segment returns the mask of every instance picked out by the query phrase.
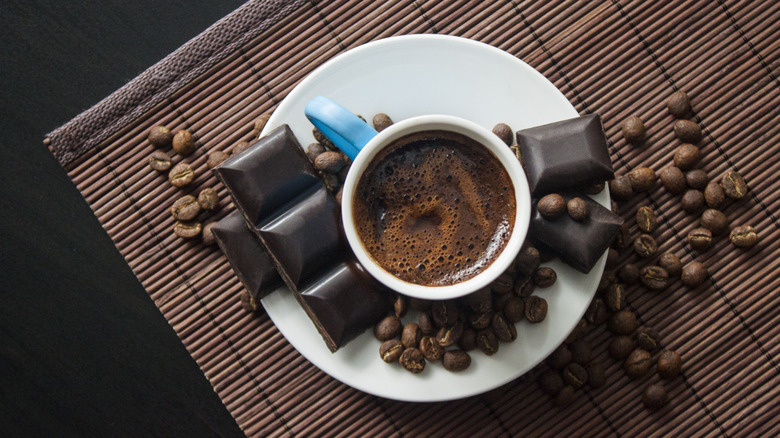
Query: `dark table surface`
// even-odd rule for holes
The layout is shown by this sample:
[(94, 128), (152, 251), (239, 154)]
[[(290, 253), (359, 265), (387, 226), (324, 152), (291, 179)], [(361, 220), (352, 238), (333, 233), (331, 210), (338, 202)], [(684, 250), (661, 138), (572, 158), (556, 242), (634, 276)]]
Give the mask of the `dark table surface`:
[(64, 2), (44, 0), (22, 2), (13, 0), (0, 3), (0, 278), (0, 434), (4, 436), (243, 436), (196, 364), (126, 264), (76, 188), (42, 142), (45, 134), (87, 109), (241, 4), (240, 0), (215, 2), (149, 1)]

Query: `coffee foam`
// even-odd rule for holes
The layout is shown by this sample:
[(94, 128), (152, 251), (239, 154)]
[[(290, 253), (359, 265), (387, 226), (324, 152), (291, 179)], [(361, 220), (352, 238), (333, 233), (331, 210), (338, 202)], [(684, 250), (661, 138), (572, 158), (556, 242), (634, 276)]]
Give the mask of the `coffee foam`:
[(482, 145), (465, 136), (443, 131), (429, 131), (403, 137), (389, 146), (374, 158), (359, 181), (354, 200), (354, 217), (359, 236), (371, 257), (388, 272), (406, 281), (427, 285), (447, 285), (464, 281), (483, 271), (497, 258), (509, 239), (515, 218), (515, 197), (511, 179), (496, 157)]

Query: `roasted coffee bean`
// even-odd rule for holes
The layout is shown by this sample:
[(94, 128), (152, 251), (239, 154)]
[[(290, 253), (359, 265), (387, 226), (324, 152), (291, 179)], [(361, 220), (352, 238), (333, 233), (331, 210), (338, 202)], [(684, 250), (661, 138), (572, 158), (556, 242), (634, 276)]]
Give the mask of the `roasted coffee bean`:
[(690, 288), (696, 288), (704, 283), (708, 276), (707, 268), (701, 262), (693, 261), (684, 266), (681, 276), (682, 284)]
[(560, 194), (549, 194), (542, 197), (537, 203), (536, 207), (542, 217), (548, 220), (555, 220), (562, 216), (566, 209), (566, 201)]
[(317, 142), (313, 142), (307, 146), (306, 153), (311, 162), (314, 163), (317, 157), (318, 156), (326, 151), (325, 147), (321, 144)]
[(417, 298), (410, 298), (409, 301), (410, 308), (422, 312), (431, 310), (433, 302), (434, 301)]
[(650, 266), (646, 266), (640, 269), (640, 282), (646, 287), (652, 290), (659, 290), (663, 289), (668, 285), (669, 279), (669, 274), (665, 269), (659, 266), (652, 265)]
[(591, 195), (595, 195), (602, 192), (606, 184), (603, 182), (599, 182), (586, 187), (584, 190), (586, 194)]
[(397, 337), (402, 333), (403, 325), (400, 319), (394, 316), (387, 316), (374, 326), (374, 334), (376, 339), (383, 342)]
[(665, 253), (659, 258), (658, 262), (659, 266), (665, 270), (669, 276), (673, 277), (677, 277), (681, 275), (682, 271), (682, 263), (680, 259), (675, 254), (671, 253)]
[(424, 370), (426, 364), (425, 359), (423, 355), (418, 348), (406, 348), (400, 356), (399, 361), (402, 367), (408, 371), (414, 374), (418, 374)]
[(645, 407), (652, 410), (656, 410), (662, 408), (668, 401), (668, 396), (662, 384), (652, 384), (645, 390), (642, 396), (642, 401)]
[(464, 327), (463, 333), (458, 343), (459, 348), (465, 351), (469, 351), (473, 350), (477, 348), (476, 334), (477, 332), (473, 329), (469, 327)]
[(629, 226), (627, 222), (625, 222), (618, 228), (618, 232), (616, 233), (614, 241), (612, 243), (612, 248), (623, 249), (627, 248), (632, 245), (631, 234)]
[(563, 371), (562, 375), (564, 382), (571, 386), (575, 388), (580, 388), (587, 382), (588, 378), (587, 370), (584, 367), (577, 363), (569, 363)]
[(682, 361), (679, 354), (672, 350), (665, 350), (659, 354), (657, 361), (657, 366), (656, 371), (661, 378), (668, 379), (672, 379), (677, 377), (681, 370)]
[(694, 168), (699, 161), (701, 157), (699, 148), (692, 144), (685, 143), (677, 148), (674, 154), (673, 159), (675, 166), (682, 170), (689, 170)]
[(674, 166), (670, 166), (661, 170), (659, 176), (662, 184), (666, 190), (672, 194), (679, 194), (684, 192), (687, 188), (687, 184), (685, 176), (679, 168)]
[(604, 302), (601, 298), (595, 297), (591, 302), (584, 316), (586, 321), (591, 324), (601, 324), (605, 322), (609, 317), (606, 306)]
[(338, 175), (331, 173), (322, 173), (321, 176), (327, 190), (333, 193), (337, 192), (341, 187), (341, 183), (339, 180)]
[(709, 181), (707, 174), (704, 170), (700, 169), (694, 169), (686, 172), (685, 177), (688, 188), (704, 191)]
[(498, 339), (503, 342), (510, 342), (514, 341), (517, 337), (517, 333), (515, 325), (506, 321), (502, 314), (497, 313), (493, 315), (491, 326), (492, 329)]
[(685, 192), (681, 200), (681, 205), (683, 210), (688, 213), (693, 214), (699, 212), (704, 206), (704, 196), (702, 192), (698, 190), (689, 189)]
[(624, 265), (618, 270), (617, 275), (621, 282), (626, 284), (631, 285), (635, 284), (639, 282), (639, 270), (638, 266), (632, 263), (629, 263)]
[(492, 128), (492, 132), (500, 138), (507, 146), (511, 146), (514, 141), (514, 135), (512, 130), (507, 124), (503, 123), (498, 123)]
[(338, 150), (336, 146), (320, 131), (315, 127), (312, 130), (312, 134), (316, 141), (322, 145), (325, 149), (330, 150)]
[(433, 362), (437, 361), (443, 357), (445, 349), (431, 336), (425, 336), (420, 339), (419, 344), (419, 349), (427, 360)]
[(496, 313), (502, 313), (505, 305), (509, 298), (513, 296), (512, 294), (492, 294), (492, 307)]
[(435, 338), (438, 343), (443, 347), (448, 347), (453, 345), (457, 343), (464, 330), (464, 326), (462, 322), (458, 321), (453, 325), (449, 327), (441, 327), (438, 331)]
[(153, 147), (158, 148), (165, 148), (171, 145), (172, 140), (173, 136), (169, 128), (161, 125), (156, 125), (151, 128), (148, 134), (147, 138), (149, 142)]
[(700, 126), (696, 122), (688, 120), (678, 120), (675, 124), (673, 130), (678, 139), (686, 143), (698, 143), (702, 137), (702, 131)]
[(748, 188), (744, 178), (738, 173), (734, 171), (729, 171), (721, 178), (721, 186), (725, 195), (729, 198), (734, 199), (741, 199), (746, 195)]
[(171, 213), (174, 219), (181, 221), (188, 221), (193, 219), (200, 213), (201, 207), (195, 197), (191, 195), (185, 195), (174, 202), (171, 208)]
[(554, 404), (558, 407), (565, 407), (571, 404), (575, 397), (575, 388), (569, 385), (566, 385), (559, 391), (555, 398)]
[(577, 323), (574, 328), (565, 339), (564, 343), (568, 345), (583, 337), (588, 331), (590, 327), (589, 323), (582, 317)]
[(671, 96), (667, 102), (667, 109), (672, 116), (679, 119), (686, 119), (691, 115), (692, 111), (689, 97), (684, 91), (677, 91)]
[(564, 383), (560, 373), (552, 370), (546, 370), (540, 377), (538, 381), (540, 386), (541, 390), (549, 395), (554, 396), (564, 387)]
[(204, 188), (199, 194), (197, 200), (198, 203), (202, 209), (208, 211), (212, 211), (216, 209), (219, 205), (219, 200), (217, 190), (213, 188)]
[(231, 156), (229, 154), (223, 151), (210, 151), (206, 163), (208, 169), (213, 169), (221, 164), (227, 160)]
[(193, 181), (195, 176), (193, 170), (189, 164), (185, 163), (179, 163), (171, 169), (168, 175), (170, 183), (176, 187), (183, 187), (189, 184)]
[(613, 359), (618, 360), (622, 360), (628, 357), (628, 356), (634, 348), (634, 342), (629, 336), (622, 335), (613, 338), (610, 343), (609, 348), (609, 354)]
[(470, 294), (465, 297), (464, 301), (467, 307), (474, 313), (486, 313), (492, 311), (491, 292), (488, 286)]
[(703, 212), (701, 219), (701, 223), (702, 227), (709, 229), (713, 235), (721, 235), (727, 233), (729, 230), (729, 221), (725, 214), (718, 210), (712, 209), (708, 209)]
[(392, 125), (393, 123), (392, 119), (386, 114), (382, 113), (377, 113), (372, 119), (372, 123), (376, 131), (379, 132)]
[(534, 271), (533, 276), (533, 281), (536, 287), (542, 288), (546, 288), (550, 287), (555, 283), (557, 279), (557, 275), (555, 271), (551, 268), (547, 267), (539, 267)]
[(587, 365), (590, 361), (592, 356), (592, 348), (583, 338), (571, 343), (569, 347), (572, 353), (572, 361), (583, 366)]
[(630, 199), (634, 194), (629, 177), (624, 175), (622, 176), (616, 176), (614, 180), (609, 181), (609, 187), (611, 195), (614, 199), (624, 201)]
[(250, 145), (248, 142), (244, 141), (240, 141), (240, 142), (234, 145), (231, 151), (231, 156), (235, 156), (239, 155), (248, 149), (249, 149)]
[(191, 132), (187, 130), (179, 130), (174, 134), (172, 141), (172, 145), (174, 152), (182, 156), (187, 156), (191, 154), (195, 151), (196, 147), (195, 141), (193, 136)]
[(597, 287), (597, 293), (602, 294), (613, 284), (617, 282), (617, 278), (613, 271), (605, 270), (603, 274)]
[(637, 224), (640, 230), (646, 233), (650, 233), (656, 229), (657, 225), (657, 218), (655, 213), (652, 207), (646, 206), (641, 206), (637, 211), (635, 216)]
[(536, 287), (533, 281), (533, 275), (519, 275), (515, 281), (514, 290), (515, 295), (522, 298), (526, 298), (534, 292)]
[(631, 116), (622, 123), (622, 134), (628, 144), (639, 145), (645, 137), (646, 131), (642, 120), (637, 116)]
[(620, 260), (619, 253), (616, 249), (612, 248), (608, 249), (608, 254), (606, 262), (606, 269), (614, 269), (618, 264)]
[(757, 243), (758, 239), (757, 231), (752, 226), (746, 225), (738, 226), (732, 229), (729, 236), (730, 240), (735, 247), (742, 248), (746, 248), (754, 246)]
[(712, 232), (705, 228), (700, 227), (692, 230), (688, 233), (687, 237), (687, 241), (693, 249), (698, 250), (705, 250), (711, 246), (712, 240)]
[(634, 252), (641, 257), (647, 258), (651, 257), (656, 254), (657, 248), (657, 243), (653, 237), (647, 234), (640, 234), (634, 241), (633, 246)]
[(561, 370), (565, 367), (572, 362), (572, 355), (571, 351), (567, 345), (561, 345), (555, 350), (551, 353), (547, 360), (548, 365), (553, 368)]
[(179, 237), (183, 238), (188, 239), (194, 238), (200, 235), (202, 231), (202, 227), (200, 223), (194, 222), (186, 223), (177, 221), (174, 225), (174, 234)]
[(704, 198), (707, 205), (711, 208), (715, 209), (720, 208), (723, 204), (725, 200), (725, 195), (723, 189), (720, 184), (714, 181), (710, 181), (707, 185), (704, 191)]
[(253, 136), (258, 137), (262, 132), (271, 116), (271, 114), (262, 114), (254, 121), (253, 128)]
[(416, 347), (420, 344), (420, 340), (422, 336), (422, 334), (417, 323), (412, 322), (405, 325), (403, 328), (401, 335), (401, 341), (405, 348)]
[(239, 297), (240, 302), (243, 310), (247, 312), (252, 313), (258, 310), (259, 308), (258, 304), (254, 300), (248, 290), (243, 290)]
[(497, 277), (490, 285), (491, 291), (497, 294), (507, 294), (512, 292), (513, 286), (513, 279), (511, 275), (505, 273)]
[(156, 171), (163, 172), (169, 170), (172, 164), (170, 158), (166, 152), (158, 150), (158, 151), (153, 152), (149, 159), (149, 164), (152, 169)]
[(540, 264), (540, 254), (538, 250), (531, 246), (524, 246), (516, 258), (514, 265), (516, 270), (519, 274), (528, 276), (532, 274), (536, 268), (538, 268)]
[(634, 379), (638, 378), (646, 374), (652, 366), (652, 359), (650, 353), (644, 349), (637, 348), (631, 352), (624, 362), (624, 369), (628, 377)]
[(497, 352), (499, 348), (499, 344), (498, 340), (496, 336), (491, 329), (484, 329), (477, 332), (476, 340), (477, 346), (483, 353), (489, 356), (493, 355)]
[(588, 375), (588, 384), (591, 388), (596, 389), (603, 387), (606, 383), (606, 372), (601, 362), (592, 361), (586, 368)]
[(657, 178), (655, 172), (651, 169), (647, 167), (637, 167), (628, 173), (628, 177), (631, 184), (631, 187), (634, 193), (639, 193), (651, 190), (654, 186)]
[(435, 335), (436, 329), (432, 319), (428, 312), (421, 312), (418, 318), (418, 326), (424, 335)]
[(458, 309), (451, 301), (437, 301), (432, 304), (431, 310), (431, 314), (434, 324), (438, 327), (453, 325), (458, 319)]
[(443, 367), (447, 370), (453, 372), (463, 371), (469, 367), (471, 363), (471, 359), (470, 355), (466, 352), (461, 350), (452, 350), (444, 353), (443, 359)]
[(493, 312), (479, 313), (474, 313), (470, 315), (469, 323), (471, 327), (478, 330), (486, 328), (490, 325), (493, 316)]
[(213, 227), (218, 223), (213, 221), (204, 225), (202, 229), (202, 239), (205, 246), (211, 246), (216, 244), (216, 240), (213, 233)]
[(584, 200), (576, 196), (567, 202), (567, 211), (570, 217), (574, 220), (580, 222), (586, 220), (589, 214), (588, 206)]
[(380, 345), (379, 353), (382, 360), (388, 363), (393, 363), (398, 361), (404, 351), (404, 347), (400, 341), (396, 339), (391, 339), (384, 342)]
[(605, 304), (608, 309), (614, 312), (624, 309), (627, 305), (626, 300), (626, 296), (625, 287), (619, 283), (615, 283), (608, 288), (605, 294), (604, 299)]
[(506, 319), (509, 323), (515, 323), (519, 322), (524, 319), (524, 301), (520, 297), (512, 296), (507, 301), (504, 306), (503, 312)]
[(540, 323), (546, 318), (548, 307), (547, 301), (543, 298), (536, 296), (531, 296), (526, 299), (525, 306), (525, 315), (527, 320), (532, 323)]
[(659, 336), (658, 332), (654, 329), (650, 327), (642, 327), (637, 331), (636, 336), (636, 343), (639, 348), (650, 352), (654, 351), (659, 348)]
[(622, 310), (612, 314), (608, 322), (608, 329), (613, 333), (619, 335), (628, 335), (633, 333), (637, 328), (639, 323), (638, 322), (635, 314), (631, 311), (627, 309)]
[(314, 165), (315, 169), (322, 172), (334, 174), (338, 172), (347, 164), (348, 158), (343, 153), (334, 151), (325, 151), (317, 156), (314, 161)]

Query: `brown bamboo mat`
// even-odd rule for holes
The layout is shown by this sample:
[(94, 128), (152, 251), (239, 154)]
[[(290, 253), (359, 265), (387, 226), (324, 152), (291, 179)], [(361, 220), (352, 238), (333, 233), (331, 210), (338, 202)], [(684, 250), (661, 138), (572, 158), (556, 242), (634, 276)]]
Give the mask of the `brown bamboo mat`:
[[(780, 204), (780, 161), (776, 157), (780, 135), (780, 2), (694, 1), (647, 2), (641, 1), (450, 1), (416, 0), (395, 2), (260, 2), (246, 5), (102, 103), (49, 136), (50, 145), (137, 276), (248, 436), (352, 435), (357, 436), (479, 435), (578, 436), (780, 436), (780, 328), (780, 249), (778, 211)], [(195, 190), (219, 184), (205, 168), (206, 153), (251, 138), (252, 120), (275, 107), (295, 85), (317, 66), (346, 50), (378, 38), (411, 33), (436, 33), (462, 36), (494, 45), (531, 64), (563, 91), (580, 113), (600, 112), (609, 138), (614, 167), (620, 175), (641, 164), (658, 170), (669, 164), (677, 143), (664, 102), (678, 88), (691, 94), (696, 120), (704, 129), (701, 166), (712, 179), (733, 168), (746, 177), (750, 196), (723, 209), (732, 224), (752, 224), (758, 231), (761, 243), (748, 250), (738, 250), (721, 238), (708, 251), (694, 252), (684, 242), (687, 232), (698, 225), (698, 216), (683, 213), (678, 200), (660, 187), (619, 207), (637, 235), (633, 214), (638, 206), (651, 203), (661, 214), (659, 229), (654, 232), (662, 251), (672, 251), (687, 262), (694, 258), (708, 265), (711, 276), (705, 286), (691, 292), (676, 281), (664, 293), (651, 293), (639, 287), (628, 288), (629, 302), (643, 323), (658, 329), (664, 346), (678, 351), (685, 360), (682, 376), (665, 384), (672, 402), (658, 413), (646, 410), (640, 401), (643, 388), (659, 379), (653, 374), (631, 382), (606, 352), (609, 335), (603, 326), (592, 329), (586, 337), (607, 369), (608, 383), (603, 389), (580, 391), (570, 406), (556, 409), (534, 381), (546, 366), (489, 393), (454, 402), (421, 404), (387, 401), (355, 390), (325, 375), (296, 352), (262, 311), (252, 316), (241, 310), (238, 297), (243, 288), (218, 250), (174, 238), (168, 207), (177, 193), (162, 177), (148, 170), (146, 159), (152, 150), (145, 139), (149, 127), (160, 122), (174, 129), (189, 128), (197, 138)], [(642, 116), (649, 130), (646, 148), (627, 146), (620, 135), (620, 122), (633, 113)], [(232, 211), (226, 191), (220, 186), (222, 216)]]

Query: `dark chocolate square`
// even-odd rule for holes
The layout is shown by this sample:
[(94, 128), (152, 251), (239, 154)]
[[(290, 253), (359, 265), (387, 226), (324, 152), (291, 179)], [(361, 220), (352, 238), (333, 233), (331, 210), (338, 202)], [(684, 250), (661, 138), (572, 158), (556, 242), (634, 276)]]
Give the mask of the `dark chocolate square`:
[(576, 189), (613, 179), (614, 175), (608, 150), (607, 143), (599, 114), (592, 114), (550, 124), (518, 131), (516, 135), (531, 193), (535, 196), (551, 193), (563, 189)]
[(533, 241), (541, 243), (543, 248), (550, 251), (572, 267), (584, 273), (588, 273), (602, 255), (608, 248), (623, 222), (622, 218), (599, 204), (586, 195), (580, 195), (569, 193), (561, 194), (567, 201), (576, 196), (582, 198), (588, 206), (589, 214), (588, 218), (582, 222), (575, 221), (567, 213), (555, 220), (548, 220), (543, 218), (536, 208), (533, 209), (529, 232), (529, 236)]

